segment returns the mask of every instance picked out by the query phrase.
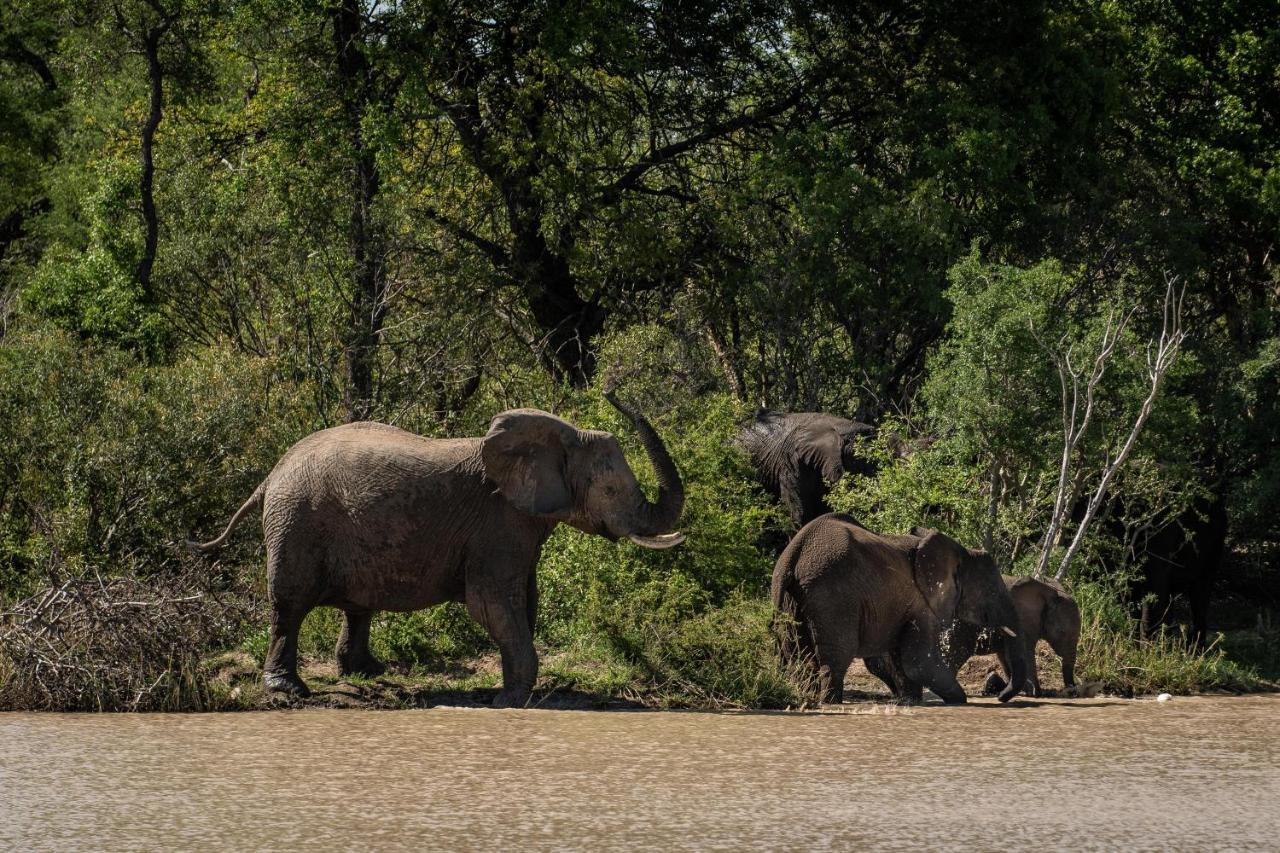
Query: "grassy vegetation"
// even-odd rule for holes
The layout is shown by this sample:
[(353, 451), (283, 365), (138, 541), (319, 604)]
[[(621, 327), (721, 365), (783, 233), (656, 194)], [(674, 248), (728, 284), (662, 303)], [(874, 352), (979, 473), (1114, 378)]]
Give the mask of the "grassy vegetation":
[(1260, 673), (1255, 664), (1242, 656), (1228, 655), (1221, 633), (1202, 650), (1194, 649), (1179, 629), (1166, 629), (1146, 640), (1140, 639), (1115, 588), (1100, 582), (1087, 582), (1076, 585), (1075, 594), (1082, 610), (1082, 633), (1077, 666), (1077, 679), (1088, 682), (1099, 682), (1106, 692), (1129, 696), (1165, 692), (1181, 694), (1215, 691), (1243, 692), (1276, 689), (1277, 685)]

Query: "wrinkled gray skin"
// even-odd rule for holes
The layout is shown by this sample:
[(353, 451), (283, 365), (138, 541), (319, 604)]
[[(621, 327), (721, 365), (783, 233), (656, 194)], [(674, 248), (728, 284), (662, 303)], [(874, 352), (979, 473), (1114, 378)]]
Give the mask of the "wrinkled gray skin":
[(524, 705), (535, 682), (538, 667), (533, 641), (537, 596), (535, 569), (543, 544), (560, 521), (611, 540), (627, 537), (646, 547), (669, 547), (684, 539), (680, 534), (661, 535), (673, 530), (683, 507), (683, 488), (676, 469), (660, 439), (644, 417), (605, 394), (636, 426), (658, 476), (658, 501), (648, 502), (612, 434), (582, 430), (553, 415), (528, 408), (497, 414), (484, 438), (429, 439), (380, 423), (355, 423), (316, 432), (292, 446), (216, 541), (191, 547), (209, 552), (224, 544), (235, 525), (251, 509), (262, 506), (272, 631), (263, 675), (268, 689), (300, 695), (310, 692), (297, 672), (297, 636), (304, 617), (315, 606), (328, 605), (344, 610), (344, 624), (336, 651), (342, 674), (378, 674), (384, 669), (368, 648), (371, 615), (378, 610), (411, 611), (450, 601), (461, 601), (500, 647), (504, 682), (494, 706)]
[[(908, 678), (931, 689), (948, 704), (965, 703), (966, 697), (938, 646), (942, 630), (956, 618), (984, 626), (1008, 628), (1018, 623), (1013, 603), (989, 554), (969, 549), (937, 531), (919, 528), (904, 536), (881, 535), (867, 530), (846, 514), (834, 513), (816, 518), (797, 533), (776, 563), (772, 585), (773, 605), (784, 618), (775, 622), (783, 660), (810, 660), (827, 703), (843, 700), (843, 678), (853, 658), (895, 655)], [(1026, 654), (1019, 645), (1010, 654), (1014, 678), (999, 699), (1011, 700), (1026, 679)]]
[(782, 413), (762, 409), (753, 421), (738, 435), (737, 443), (748, 453), (762, 485), (775, 499), (780, 501), (797, 529), (831, 510), (825, 500), (831, 486), (847, 472), (873, 473), (871, 466), (856, 456), (854, 451), (858, 442), (873, 435), (874, 428), (866, 424), (823, 413)]
[[(1003, 575), (1002, 579), (1009, 592), (1018, 616), (1017, 639), (1010, 638), (999, 631), (956, 620), (942, 632), (940, 644), (948, 666), (955, 673), (975, 654), (996, 654), (1005, 675), (1004, 681), (994, 674), (988, 682), (988, 692), (1001, 692), (1011, 680), (1011, 646), (1019, 645), (1028, 665), (1026, 692), (1036, 697), (1044, 693), (1038, 677), (1035, 648), (1039, 640), (1045, 640), (1061, 658), (1064, 686), (1069, 689), (1075, 686), (1074, 669), (1081, 628), (1081, 614), (1074, 599), (1053, 580)], [(902, 666), (890, 657), (865, 660), (868, 670), (884, 681), (897, 696), (919, 698), (920, 687), (904, 678)]]

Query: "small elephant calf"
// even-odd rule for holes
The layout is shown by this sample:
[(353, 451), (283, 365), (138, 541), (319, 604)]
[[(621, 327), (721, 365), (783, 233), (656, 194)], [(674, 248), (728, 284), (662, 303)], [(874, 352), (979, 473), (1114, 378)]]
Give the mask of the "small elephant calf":
[[(940, 646), (948, 667), (955, 673), (975, 654), (996, 654), (1007, 681), (1010, 671), (1010, 644), (1020, 644), (1028, 668), (1028, 692), (1035, 697), (1043, 694), (1036, 663), (1035, 648), (1040, 640), (1045, 640), (1061, 658), (1064, 685), (1068, 690), (1075, 687), (1074, 668), (1081, 629), (1081, 615), (1075, 599), (1054, 581), (1034, 578), (1003, 575), (1003, 581), (1009, 592), (1018, 615), (1018, 637), (1014, 639), (995, 631), (957, 620), (952, 622), (940, 636)], [(888, 685), (897, 696), (912, 687), (896, 683), (904, 679), (900, 667), (885, 658), (865, 660), (868, 669)], [(1004, 689), (1004, 682), (994, 676), (990, 687), (997, 691)]]

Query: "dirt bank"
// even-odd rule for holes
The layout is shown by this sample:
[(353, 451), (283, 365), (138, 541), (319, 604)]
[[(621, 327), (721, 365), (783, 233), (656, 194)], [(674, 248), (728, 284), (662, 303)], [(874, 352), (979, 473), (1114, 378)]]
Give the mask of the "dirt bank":
[[(226, 693), (229, 710), (259, 710), (289, 708), (332, 708), (397, 709), (438, 707), (487, 707), (497, 693), (501, 677), (500, 662), (496, 655), (460, 661), (437, 673), (391, 673), (371, 679), (340, 677), (333, 662), (311, 661), (304, 663), (301, 671), (313, 694), (305, 699), (266, 692), (261, 685), (261, 671), (250, 656), (233, 652), (210, 661), (212, 681)], [(544, 662), (544, 672), (530, 705), (556, 710), (638, 710), (657, 707), (643, 696), (619, 696), (580, 690), (557, 671), (555, 656)], [(857, 660), (846, 677), (846, 703), (897, 704), (885, 686)], [(981, 696), (989, 673), (999, 671), (995, 655), (973, 657), (957, 675), (970, 698)], [(1042, 685), (1050, 691), (1061, 690), (1062, 684), (1057, 658), (1043, 648), (1038, 658)], [(1088, 697), (1098, 694), (1096, 686), (1082, 685), (1075, 696)], [(930, 694), (926, 694), (927, 703), (938, 701)]]

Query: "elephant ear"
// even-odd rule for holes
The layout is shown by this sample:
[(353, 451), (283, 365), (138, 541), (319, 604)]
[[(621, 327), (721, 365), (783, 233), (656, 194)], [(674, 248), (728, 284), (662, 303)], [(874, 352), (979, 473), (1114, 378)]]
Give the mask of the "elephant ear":
[(949, 537), (935, 530), (916, 527), (910, 533), (920, 539), (912, 555), (913, 579), (933, 613), (944, 621), (952, 618), (959, 598), (958, 577), (961, 550), (957, 543)]
[(496, 486), (504, 498), (523, 511), (542, 516), (567, 514), (573, 507), (573, 496), (567, 475), (567, 451), (579, 443), (578, 432), (571, 424), (549, 413), (532, 409), (519, 409), (504, 412), (494, 417), (481, 446), (481, 455), (486, 475)]
[(834, 483), (844, 475), (843, 456), (844, 436), (829, 424), (814, 424), (800, 427), (795, 438), (797, 453), (800, 459), (817, 469), (828, 483)]

